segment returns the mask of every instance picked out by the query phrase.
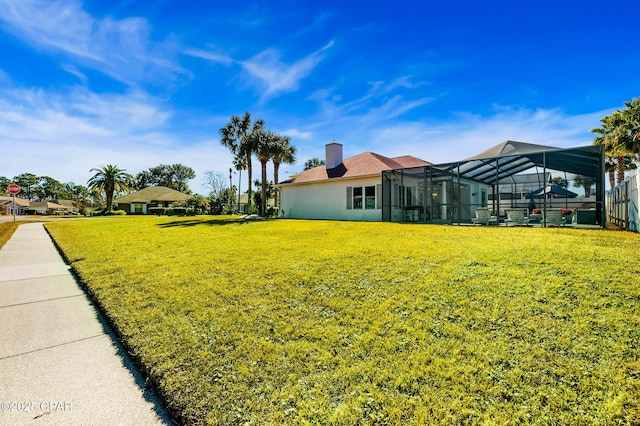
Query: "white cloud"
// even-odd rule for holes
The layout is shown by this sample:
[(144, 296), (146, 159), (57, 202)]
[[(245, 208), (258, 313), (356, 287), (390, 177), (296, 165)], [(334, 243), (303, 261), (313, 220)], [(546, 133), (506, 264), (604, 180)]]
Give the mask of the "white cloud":
[(128, 85), (136, 85), (146, 82), (175, 81), (190, 77), (189, 73), (170, 59), (177, 49), (170, 42), (154, 43), (150, 38), (151, 28), (143, 18), (132, 18), (117, 20), (107, 18), (100, 20), (94, 18), (82, 9), (81, 3), (76, 0), (0, 0), (0, 21), (3, 28), (33, 46), (67, 54), (83, 65), (90, 67)]
[(226, 54), (212, 51), (192, 48), (188, 48), (183, 52), (187, 55), (207, 60), (212, 62), (219, 63), (226, 65), (231, 65), (236, 61)]
[(601, 111), (577, 115), (569, 115), (558, 109), (539, 109), (535, 110), (506, 108), (496, 108), (494, 115), (482, 116), (460, 112), (450, 119), (445, 121), (414, 122), (384, 126), (371, 130), (370, 144), (379, 149), (381, 154), (391, 156), (407, 154), (413, 155), (434, 163), (440, 163), (460, 160), (469, 157), (507, 140), (512, 140), (543, 145), (561, 147), (571, 147), (591, 144), (593, 139), (589, 131), (606, 112)]
[(371, 87), (370, 92), (372, 94), (384, 94), (389, 93), (399, 88), (410, 89), (415, 89), (428, 83), (424, 82), (419, 82), (415, 83), (411, 82), (412, 75), (406, 75), (398, 77), (393, 80), (388, 84), (383, 81), (370, 82)]
[[(179, 132), (172, 129), (170, 123), (173, 112), (165, 109), (157, 99), (140, 93), (96, 95), (83, 88), (76, 88), (69, 93), (59, 94), (51, 92), (13, 89), (0, 93), (0, 132), (3, 136), (3, 154), (0, 158), (0, 175), (10, 178), (25, 172), (49, 176), (61, 181), (85, 184), (90, 176), (90, 169), (102, 164), (115, 164), (134, 174), (142, 170), (161, 164), (182, 163), (193, 168), (198, 176), (203, 176), (205, 170), (226, 170), (231, 161), (231, 155), (215, 138), (215, 134), (193, 130)], [(199, 182), (193, 181), (191, 187), (199, 192)]]
[(77, 77), (82, 83), (86, 85), (87, 81), (87, 76), (81, 72), (80, 72), (76, 66), (69, 64), (62, 64), (62, 69), (67, 72)]
[(536, 144), (560, 147), (570, 147), (590, 145), (594, 139), (589, 130), (597, 125), (599, 119), (611, 111), (599, 111), (583, 114), (571, 115), (558, 108), (548, 109), (526, 109), (496, 106), (489, 115), (480, 115), (461, 112), (444, 119), (423, 118), (405, 119), (386, 119), (377, 111), (358, 116), (346, 114), (342, 120), (310, 119), (313, 134), (307, 139), (295, 138), (294, 143), (298, 149), (298, 163), (283, 170), (301, 171), (303, 162), (312, 157), (324, 158), (324, 146), (334, 138), (344, 145), (344, 156), (349, 157), (365, 151), (371, 151), (390, 157), (405, 155), (412, 155), (437, 164), (461, 160), (479, 153), (506, 140), (513, 140)]
[(263, 101), (272, 97), (278, 94), (296, 91), (299, 87), (300, 81), (309, 75), (313, 70), (324, 58), (323, 53), (333, 45), (332, 41), (319, 50), (295, 62), (291, 65), (286, 64), (280, 60), (281, 55), (279, 51), (275, 49), (268, 49), (261, 52), (248, 60), (239, 62), (251, 80), (255, 82), (261, 89), (261, 98)]
[(425, 97), (413, 100), (406, 100), (401, 96), (398, 95), (386, 100), (383, 104), (378, 107), (370, 109), (364, 117), (366, 122), (374, 121), (378, 122), (395, 118), (411, 110), (431, 102), (434, 98)]
[(308, 139), (312, 136), (312, 132), (308, 131), (302, 131), (295, 129), (288, 129), (286, 130), (281, 132), (283, 135), (298, 139)]

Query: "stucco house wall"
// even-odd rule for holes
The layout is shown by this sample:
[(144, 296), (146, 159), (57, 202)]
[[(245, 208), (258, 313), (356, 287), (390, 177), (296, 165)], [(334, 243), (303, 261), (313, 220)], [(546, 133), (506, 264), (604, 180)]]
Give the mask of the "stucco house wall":
[(326, 164), (292, 175), (290, 179), (279, 184), (280, 194), (280, 216), (286, 218), (343, 220), (364, 221), (382, 221), (382, 171), (408, 167), (424, 166), (431, 164), (412, 156), (404, 156), (391, 158), (371, 152), (365, 152), (343, 160), (342, 145), (334, 141), (326, 145)]
[[(344, 220), (365, 221), (378, 221), (382, 220), (381, 205), (381, 191), (380, 176), (376, 175), (354, 179), (341, 179), (330, 181), (313, 182), (289, 187), (281, 191), (281, 216), (287, 218)], [(365, 197), (365, 187), (373, 187), (375, 192), (375, 208), (366, 208)], [(354, 202), (357, 192), (353, 188), (362, 188), (362, 202), (359, 207)]]

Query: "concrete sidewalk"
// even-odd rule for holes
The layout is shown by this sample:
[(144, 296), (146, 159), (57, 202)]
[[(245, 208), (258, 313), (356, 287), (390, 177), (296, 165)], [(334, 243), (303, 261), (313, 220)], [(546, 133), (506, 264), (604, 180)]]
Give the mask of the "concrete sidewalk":
[(0, 252), (0, 425), (32, 424), (89, 425), (135, 425), (172, 424), (166, 412), (150, 390), (145, 390), (143, 380), (110, 330), (79, 286), (53, 244), (42, 223), (21, 224)]

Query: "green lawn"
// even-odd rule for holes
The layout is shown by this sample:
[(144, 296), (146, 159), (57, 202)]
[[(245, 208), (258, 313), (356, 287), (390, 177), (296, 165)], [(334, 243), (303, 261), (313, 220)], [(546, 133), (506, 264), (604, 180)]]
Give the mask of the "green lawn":
[(45, 224), (83, 281), (107, 313), (127, 347), (178, 419), (187, 424), (329, 424), (333, 425), (394, 424), (637, 424), (640, 418), (640, 285), (640, 235), (621, 231), (527, 228), (464, 227), (287, 220), (244, 222), (212, 218), (123, 217), (49, 223)]
[(0, 222), (0, 249), (7, 242), (21, 223), (22, 222)]

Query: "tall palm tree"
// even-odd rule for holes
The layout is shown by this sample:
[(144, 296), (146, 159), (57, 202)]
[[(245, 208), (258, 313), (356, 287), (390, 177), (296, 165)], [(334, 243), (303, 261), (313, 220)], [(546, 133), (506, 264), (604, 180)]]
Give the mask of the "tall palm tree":
[(613, 158), (616, 165), (617, 182), (620, 183), (624, 180), (625, 171), (628, 170), (629, 159), (633, 160), (640, 151), (640, 98), (636, 98), (629, 102), (625, 102), (626, 109), (614, 111), (611, 115), (603, 117), (600, 121), (602, 127), (590, 130), (598, 135), (594, 140), (594, 144), (601, 144), (605, 146), (605, 154)]
[(238, 191), (237, 210), (239, 213), (240, 209), (241, 186), (241, 176), (242, 170), (246, 170), (246, 159), (239, 155), (235, 155), (233, 160), (233, 164), (236, 171), (238, 171)]
[(592, 177), (588, 176), (576, 175), (574, 179), (574, 186), (579, 188), (580, 187), (584, 188), (585, 193), (585, 197), (589, 197), (591, 194), (591, 190), (592, 186), (596, 183), (596, 179)]
[(623, 112), (625, 127), (625, 129), (629, 137), (625, 148), (629, 157), (631, 162), (635, 162), (636, 168), (640, 163), (640, 98), (636, 98), (629, 102), (625, 102), (626, 109)]
[[(248, 181), (251, 182), (252, 176), (252, 168), (251, 157), (254, 150), (253, 144), (255, 140), (251, 135), (261, 131), (264, 125), (264, 120), (258, 119), (252, 124), (251, 116), (249, 112), (245, 112), (245, 114), (241, 117), (233, 115), (230, 122), (224, 127), (219, 130), (222, 145), (230, 149), (234, 156), (239, 156), (244, 158), (248, 175)], [(249, 210), (251, 206), (251, 187), (249, 185), (248, 197)]]
[(276, 206), (280, 206), (279, 199), (279, 190), (276, 188), (279, 181), (278, 171), (281, 163), (290, 164), (295, 164), (295, 155), (297, 151), (296, 147), (290, 144), (290, 139), (286, 136), (281, 136), (277, 142), (273, 155), (272, 160), (274, 168), (273, 172), (274, 174), (274, 178), (275, 196)]
[(273, 157), (277, 149), (280, 138), (281, 137), (270, 131), (262, 131), (254, 134), (254, 145), (256, 154), (261, 164), (261, 213), (264, 217), (266, 215), (267, 173), (267, 164)]
[(600, 118), (601, 127), (592, 129), (591, 132), (598, 134), (592, 143), (605, 146), (605, 154), (613, 157), (617, 168), (617, 177), (619, 183), (624, 179), (624, 166), (625, 162), (624, 157), (626, 153), (624, 149), (626, 136), (624, 133), (624, 119), (620, 111), (616, 110), (611, 115)]
[(610, 188), (612, 189), (614, 188), (616, 183), (615, 180), (615, 174), (617, 167), (616, 165), (614, 156), (610, 154), (605, 154), (605, 172), (607, 173), (609, 180)]
[(626, 126), (632, 141), (633, 145), (632, 151), (639, 152), (640, 140), (640, 98), (636, 98), (629, 102), (625, 102), (626, 109), (623, 112), (625, 120), (625, 126)]
[(129, 190), (133, 183), (133, 177), (125, 170), (112, 165), (106, 165), (99, 168), (94, 168), (90, 170), (91, 172), (96, 171), (95, 175), (90, 178), (88, 182), (88, 186), (89, 190), (99, 193), (105, 193), (106, 197), (106, 211), (111, 211), (112, 209), (114, 192), (127, 191)]

